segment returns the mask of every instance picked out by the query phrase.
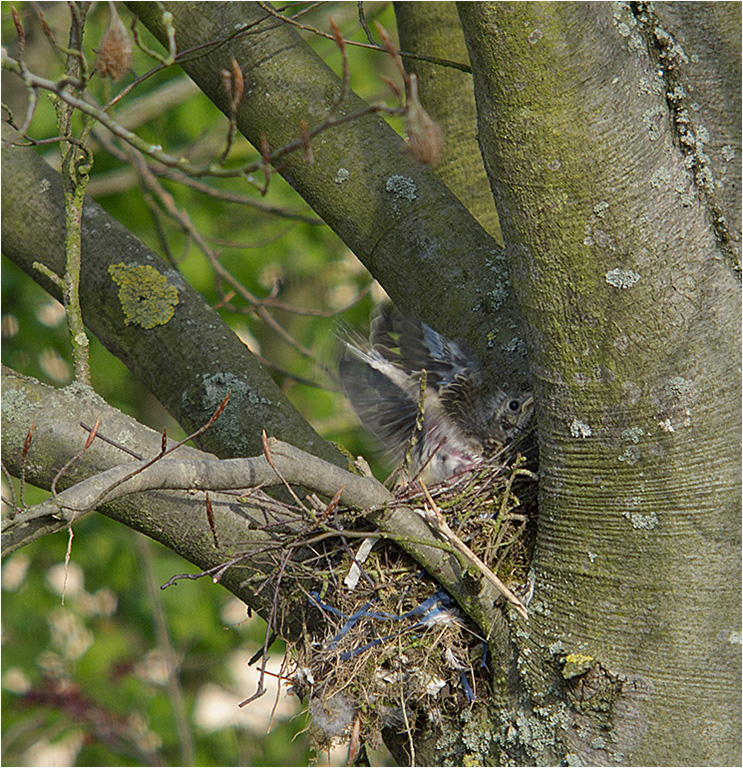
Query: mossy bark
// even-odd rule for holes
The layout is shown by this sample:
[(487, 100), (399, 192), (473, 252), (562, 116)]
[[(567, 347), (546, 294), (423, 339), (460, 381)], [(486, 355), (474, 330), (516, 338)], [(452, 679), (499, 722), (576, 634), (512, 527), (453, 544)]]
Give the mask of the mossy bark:
[[(740, 761), (740, 655), (736, 640), (740, 619), (740, 286), (729, 242), (714, 221), (715, 209), (700, 169), (699, 147), (691, 147), (673, 111), (673, 93), (686, 71), (695, 72), (695, 50), (676, 60), (672, 89), (669, 68), (659, 70), (653, 44), (664, 39), (639, 8), (608, 4), (470, 3), (459, 6), (473, 66), (482, 149), (499, 209), (514, 286), (528, 322), (527, 338), (536, 388), (542, 473), (539, 530), (534, 566), (536, 585), (528, 631), (516, 637), (521, 647), (520, 673), (534, 713), (525, 725), (550, 730), (552, 739), (532, 742), (533, 759), (578, 759), (585, 764), (725, 764)], [(565, 660), (571, 654), (590, 659), (575, 676)], [(708, 125), (711, 145), (716, 143), (715, 125)]]
[[(80, 296), (85, 324), (140, 379), (187, 431), (194, 431), (207, 422), (225, 396), (231, 391), (230, 403), (222, 417), (199, 439), (200, 445), (220, 456), (247, 456), (261, 453), (261, 430), (345, 467), (345, 458), (313, 430), (224, 321), (182, 277), (92, 200), (86, 197), (82, 227), (82, 252)], [(30, 148), (8, 145), (2, 152), (2, 223), (3, 253), (53, 295), (61, 299), (60, 287), (32, 266), (39, 260), (60, 277), (65, 269), (65, 212), (61, 177)], [(12, 141), (16, 136), (4, 125), (3, 137)]]
[[(321, 133), (312, 143), (314, 162), (310, 166), (300, 151), (282, 158), (280, 173), (348, 245), (397, 303), (451, 338), (465, 338), (497, 385), (517, 388), (527, 380), (526, 362), (512, 341), (520, 335), (520, 317), (497, 242), (476, 221), (432, 169), (417, 162), (399, 136), (377, 115), (367, 115)], [(266, 13), (257, 3), (135, 3), (129, 7), (162, 42), (166, 37), (162, 17), (164, 10), (172, 12), (179, 51), (232, 35), (236, 29), (246, 28), (245, 34), (204, 49), (199, 56), (184, 57), (181, 66), (222, 111), (229, 110), (220, 73), (235, 58), (243, 70), (246, 91), (237, 114), (237, 127), (258, 148), (264, 136), (273, 150), (297, 139), (302, 120), (313, 127), (325, 121), (343, 83), (292, 29)], [(335, 113), (348, 115), (367, 106), (350, 90)]]
[[(446, 184), (497, 242), (502, 245), (502, 237), (497, 214), (485, 172), (477, 138), (477, 116), (471, 74), (417, 59), (405, 59), (406, 70), (417, 75), (421, 103), (443, 129), (444, 141), (442, 156), (434, 168)], [(394, 4), (401, 50), (432, 56), (462, 63), (469, 63), (468, 55), (455, 2), (411, 2), (403, 1)]]

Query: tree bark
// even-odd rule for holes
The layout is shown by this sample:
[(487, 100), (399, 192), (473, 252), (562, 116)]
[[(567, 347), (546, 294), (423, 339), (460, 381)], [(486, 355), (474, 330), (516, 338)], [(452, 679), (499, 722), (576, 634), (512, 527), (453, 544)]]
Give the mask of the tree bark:
[[(281, 392), (276, 384), (224, 321), (179, 274), (90, 198), (86, 198), (83, 221), (81, 300), (84, 321), (104, 345), (135, 373), (186, 431), (193, 432), (206, 423), (227, 394), (231, 393), (226, 415), (201, 437), (201, 446), (223, 457), (257, 454), (261, 449), (261, 430), (344, 466), (345, 459), (318, 435)], [(61, 300), (61, 289), (32, 265), (39, 260), (59, 276), (64, 272), (64, 204), (61, 178), (32, 149), (8, 144), (2, 152), (2, 227), (3, 253), (52, 295)], [(3, 137), (11, 142), (18, 136), (4, 124)], [(138, 286), (147, 290), (137, 294)]]
[[(740, 286), (729, 232), (716, 221), (714, 199), (703, 183), (715, 170), (682, 136), (701, 133), (698, 123), (681, 125), (674, 113), (674, 90), (695, 67), (694, 49), (658, 70), (653, 45), (674, 46), (639, 10), (602, 4), (470, 3), (459, 6), (474, 72), (481, 145), (501, 218), (512, 279), (529, 326), (527, 337), (538, 406), (541, 472), (539, 532), (533, 567), (536, 585), (528, 636), (520, 636), (522, 681), (534, 707), (530, 725), (549, 728), (556, 740), (530, 745), (533, 760), (579, 759), (583, 764), (735, 764), (740, 761), (740, 422), (739, 338)], [(731, 139), (724, 125), (740, 123), (739, 115), (723, 118), (723, 142)], [(705, 37), (711, 50), (717, 41), (711, 28)], [(712, 144), (718, 144), (714, 125), (708, 125)]]
[[(730, 4), (664, 5), (461, 3), (458, 7), (474, 72), (480, 143), (507, 244), (508, 272), (500, 266), (501, 251), (432, 172), (415, 164), (398, 138), (375, 116), (334, 128), (314, 140), (315, 165), (290, 155), (282, 172), (360, 257), (398, 302), (451, 336), (467, 336), (499, 383), (513, 385), (525, 377), (525, 361), (505, 343), (521, 333), (516, 298), (523, 308), (538, 410), (542, 480), (531, 617), (508, 626), (487, 593), (479, 595), (491, 615), (497, 663), (492, 702), (476, 704), (442, 724), (426, 725), (415, 737), (418, 762), (484, 764), (740, 764), (740, 354), (739, 212), (740, 98), (736, 91), (740, 25)], [(228, 388), (239, 392), (241, 407), (224, 416), (225, 431), (210, 430), (220, 455), (259, 453), (257, 425), (332, 461), (339, 457), (278, 399), (214, 313), (120, 226), (92, 204), (86, 206), (83, 306), (89, 326), (138, 373), (184, 425), (201, 426)], [(293, 32), (254, 4), (165, 3), (174, 16), (180, 53), (248, 25), (245, 35), (187, 54), (182, 65), (220, 107), (225, 108), (220, 72), (235, 55), (245, 74), (246, 92), (237, 124), (253, 143), (266, 136), (273, 148), (297, 137), (300, 119), (324, 120), (341, 83)], [(3, 152), (3, 241), (36, 280), (56, 292), (30, 265), (38, 258), (61, 273), (59, 181), (23, 148)], [(19, 448), (40, 407), (47, 415), (29, 453), (29, 480), (48, 487), (61, 461), (55, 447), (77, 445), (71, 428), (105, 410), (86, 390), (44, 393), (18, 379), (5, 384), (10, 467), (20, 472)], [(166, 491), (139, 501), (116, 500), (104, 512), (155, 537), (204, 569), (218, 562), (205, 511)], [(131, 321), (110, 270), (116, 264), (153, 267), (178, 294), (172, 317), (149, 328)], [(223, 584), (250, 603), (252, 579), (265, 579), (267, 571), (225, 571)], [(217, 526), (231, 542), (245, 537), (242, 523), (228, 506), (216, 506)], [(285, 633), (296, 636), (305, 624), (301, 596), (286, 594)], [(132, 3), (132, 8), (162, 40), (161, 3)], [(114, 455), (96, 458), (97, 442), (75, 472), (99, 471)], [(408, 6), (399, 10), (412, 48), (419, 20)], [(407, 760), (406, 739), (390, 734), (397, 759)], [(450, 85), (434, 96), (444, 122)], [(339, 108), (348, 113), (362, 106), (350, 93)], [(450, 165), (441, 175), (465, 194)], [(272, 609), (263, 596), (252, 604), (265, 615)], [(448, 24), (451, 9), (435, 9)], [(145, 439), (156, 453), (159, 435)], [(481, 216), (484, 197), (471, 206)], [(453, 590), (457, 564), (449, 562)]]
[(670, 45), (653, 45), (648, 52), (660, 69), (673, 57), (678, 57), (681, 67), (665, 67), (672, 87), (666, 89), (671, 94), (670, 109), (676, 124), (693, 118), (693, 134), (683, 138), (710, 170), (711, 176), (704, 188), (710, 210), (716, 215), (721, 232), (725, 232), (735, 260), (740, 262), (741, 238), (740, 224), (741, 198), (740, 167), (741, 125), (741, 19), (740, 6), (733, 2), (710, 2), (688, 3), (656, 3), (646, 10), (648, 27), (655, 35), (655, 30), (663, 43), (667, 42), (664, 31), (670, 36)]
[[(424, 107), (441, 126), (445, 138), (441, 159), (435, 166), (436, 172), (492, 237), (502, 246), (502, 234), (477, 141), (477, 119), (473, 85), (471, 74), (417, 59), (405, 59), (406, 70), (417, 75), (421, 101)], [(394, 2), (401, 50), (466, 63), (469, 59), (455, 2)]]
[[(368, 115), (326, 131), (312, 142), (314, 162), (307, 165), (301, 152), (282, 158), (280, 172), (353, 251), (388, 292), (394, 302), (452, 338), (465, 338), (495, 384), (507, 389), (522, 386), (527, 380), (527, 364), (514, 338), (520, 338), (520, 318), (498, 246), (430, 168), (418, 163), (395, 133), (378, 115)], [(182, 52), (209, 41), (220, 40), (243, 27), (247, 33), (182, 59), (181, 66), (222, 111), (229, 111), (220, 73), (234, 57), (243, 69), (246, 90), (237, 115), (238, 129), (258, 148), (264, 136), (273, 150), (299, 137), (299, 124), (305, 120), (311, 128), (327, 119), (331, 105), (341, 94), (342, 82), (292, 29), (267, 14), (257, 3), (136, 3), (129, 7), (162, 42), (167, 39), (161, 15), (165, 9), (173, 14), (178, 49)], [(358, 111), (367, 105), (349, 90), (336, 111), (340, 116)]]

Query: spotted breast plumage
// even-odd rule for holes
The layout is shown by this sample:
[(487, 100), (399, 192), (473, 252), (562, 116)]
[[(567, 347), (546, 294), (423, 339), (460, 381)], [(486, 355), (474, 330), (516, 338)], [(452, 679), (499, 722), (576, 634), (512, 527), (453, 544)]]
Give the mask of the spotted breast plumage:
[(403, 314), (387, 303), (376, 309), (372, 317), (369, 345), (359, 345), (347, 342), (339, 367), (340, 378), (345, 392), (363, 424), (383, 442), (397, 461), (409, 455), (408, 474), (434, 484), (474, 468), (481, 459), (490, 457), (528, 429), (533, 415), (533, 400), (530, 392), (511, 394), (486, 387), (476, 364), (457, 342), (448, 339), (417, 319)]

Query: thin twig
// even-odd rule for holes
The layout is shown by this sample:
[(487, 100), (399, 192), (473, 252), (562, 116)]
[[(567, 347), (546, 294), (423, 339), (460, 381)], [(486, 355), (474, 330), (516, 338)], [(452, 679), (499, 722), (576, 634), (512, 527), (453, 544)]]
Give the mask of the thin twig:
[(21, 467), (19, 482), (19, 489), (18, 493), (19, 501), (19, 508), (25, 507), (24, 498), (27, 458), (33, 438), (36, 424), (32, 422), (27, 433), (22, 450)]
[(64, 605), (69, 571), (69, 567), (71, 559), (72, 546), (74, 538), (74, 533), (72, 525), (74, 518), (74, 514), (73, 517), (69, 522), (67, 526), (68, 530), (68, 541), (64, 561), (64, 572), (61, 599), (61, 604)]
[(238, 706), (242, 708), (257, 698), (263, 695), (266, 691), (263, 683), (266, 672), (266, 665), (268, 661), (268, 648), (270, 644), (270, 639), (275, 626), (276, 617), (278, 610), (278, 598), (281, 580), (287, 563), (292, 555), (293, 548), (289, 547), (285, 553), (276, 575), (276, 584), (273, 597), (271, 609), (267, 622), (261, 664), (261, 668), (258, 685), (258, 689), (254, 695), (238, 704)]
[(228, 102), (228, 127), (225, 146), (222, 152), (216, 161), (220, 165), (224, 165), (231, 150), (237, 130), (237, 111), (242, 99), (244, 91), (244, 85), (243, 74), (239, 64), (235, 58), (231, 56), (231, 70), (223, 69), (221, 73), (224, 87)]
[[(251, 183), (250, 174), (260, 170), (271, 174), (270, 167), (276, 165), (278, 160), (291, 153), (304, 148), (306, 141), (331, 128), (356, 120), (367, 115), (383, 112), (392, 115), (401, 115), (405, 111), (398, 107), (390, 107), (382, 103), (369, 104), (356, 111), (326, 119), (322, 124), (308, 131), (307, 135), (289, 142), (285, 145), (264, 155), (261, 160), (232, 169), (225, 168), (213, 163), (203, 166), (194, 166), (185, 156), (177, 157), (163, 151), (161, 146), (150, 144), (111, 118), (104, 110), (90, 104), (85, 100), (77, 98), (63, 88), (72, 81), (66, 80), (52, 81), (30, 73), (23, 74), (22, 69), (18, 62), (2, 51), (2, 66), (24, 78), (31, 86), (50, 91), (58, 95), (62, 101), (98, 121), (115, 135), (149, 157), (164, 165), (195, 177), (242, 178)], [(76, 80), (71, 84), (80, 85)]]
[[(94, 436), (98, 439), (126, 453), (135, 459), (141, 461), (144, 457), (120, 443), (108, 438), (96, 431)], [(80, 422), (80, 426), (85, 430), (91, 433), (94, 429), (82, 422)]]
[(163, 446), (158, 454), (148, 462), (118, 480), (99, 494), (88, 506), (91, 508), (98, 506), (107, 495), (114, 489), (142, 472), (189, 441), (198, 437), (211, 427), (214, 423), (222, 414), (232, 393), (230, 391), (220, 404), (207, 422), (193, 433), (171, 447), (167, 449), (166, 444), (165, 435), (163, 432)]
[(142, 565), (146, 590), (151, 602), (156, 633), (167, 671), (168, 691), (180, 748), (180, 764), (185, 765), (194, 765), (194, 744), (191, 729), (188, 720), (182, 687), (180, 683), (177, 658), (172, 642), (160, 593), (155, 579), (151, 543), (144, 535), (134, 531), (135, 543), (139, 556), (139, 561)]
[(63, 94), (71, 96), (79, 94), (84, 88), (88, 75), (87, 61), (82, 53), (82, 39), (88, 4), (70, 3), (71, 21), (68, 53), (65, 71), (66, 77), (80, 82), (78, 86), (68, 85), (57, 93), (56, 103), (59, 131), (65, 140), (60, 144), (62, 163), (61, 172), (64, 184), (65, 240), (64, 302), (69, 333), (76, 382), (90, 387), (91, 381), (89, 354), (89, 342), (83, 321), (79, 293), (82, 253), (82, 221), (84, 197), (94, 158), (84, 142), (92, 125), (86, 125), (75, 143), (69, 140), (73, 138), (73, 116), (75, 108), (62, 98)]
[(38, 3), (33, 4), (35, 13), (45, 35), (48, 39), (53, 48), (66, 57), (73, 56), (79, 60), (81, 66), (87, 74), (87, 61), (79, 48), (70, 47), (66, 47), (58, 43), (52, 30), (46, 20)]
[(371, 31), (368, 26), (366, 19), (363, 0), (358, 0), (357, 4), (358, 14), (360, 24), (366, 35), (368, 40), (371, 45), (377, 45), (374, 40)]
[(304, 223), (317, 226), (327, 226), (323, 219), (307, 216), (300, 212), (285, 209), (270, 205), (247, 195), (230, 191), (216, 189), (205, 183), (174, 170), (173, 169), (153, 169), (154, 174), (164, 176), (183, 185), (188, 186), (209, 196), (223, 201), (250, 206), (267, 213), (286, 218), (295, 219)]
[(528, 611), (522, 602), (482, 561), (452, 530), (445, 521), (440, 511), (433, 500), (423, 482), (419, 481), (433, 516), (428, 518), (433, 523), (433, 527), (448, 541), (453, 545), (456, 550), (464, 556), (466, 560), (473, 564), (480, 572), (514, 607), (523, 618), (528, 619)]
[[(449, 60), (406, 51), (400, 51), (400, 55), (405, 58), (413, 59), (427, 62), (444, 67), (456, 69), (463, 72), (470, 73), (473, 71), (469, 65)], [(259, 6), (270, 15), (275, 17), (288, 24), (328, 39), (334, 39), (332, 34), (327, 33), (309, 25), (301, 24), (293, 19), (280, 13), (264, 2), (258, 2)], [(381, 52), (386, 52), (385, 47), (372, 43), (366, 43), (345, 39), (345, 44)]]
[(277, 467), (273, 459), (271, 447), (265, 430), (262, 430), (262, 435), (263, 453), (267, 462), (283, 485), (285, 486), (299, 508), (306, 512), (309, 516), (314, 518), (314, 514), (303, 502), (298, 496), (289, 482), (284, 477)]
[(176, 48), (175, 31), (172, 13), (168, 11), (163, 11), (162, 20), (165, 26), (168, 39), (168, 55), (164, 57), (156, 51), (148, 47), (141, 41), (136, 27), (138, 19), (134, 15), (130, 27), (135, 45), (144, 53), (157, 61), (163, 68), (171, 66), (175, 62), (176, 56)]
[(94, 426), (90, 430), (83, 447), (69, 460), (68, 460), (56, 474), (52, 481), (50, 488), (53, 497), (58, 496), (56, 487), (58, 482), (63, 475), (67, 471), (76, 464), (90, 447), (94, 441), (100, 422), (100, 417), (98, 417)]
[(342, 80), (341, 89), (338, 96), (329, 111), (329, 115), (332, 115), (345, 98), (350, 86), (350, 69), (344, 40), (337, 26), (331, 18), (329, 22), (332, 32), (334, 41), (341, 55), (342, 69)]
[[(400, 685), (400, 701), (402, 712), (405, 731), (408, 737), (408, 741), (410, 749), (410, 766), (416, 766), (415, 751), (415, 747), (412, 728), (409, 720), (405, 703), (405, 691), (403, 685), (403, 677), (399, 669), (398, 672), (398, 678)], [(403, 656), (401, 644), (401, 638), (398, 638), (398, 658)]]

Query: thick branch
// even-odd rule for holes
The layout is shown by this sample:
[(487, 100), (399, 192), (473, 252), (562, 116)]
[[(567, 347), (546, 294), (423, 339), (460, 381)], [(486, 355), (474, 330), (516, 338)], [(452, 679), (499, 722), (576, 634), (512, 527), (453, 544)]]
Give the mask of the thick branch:
[(341, 490), (340, 503), (358, 509), (383, 506), (392, 500), (392, 495), (376, 480), (355, 475), (280, 441), (269, 439), (272, 461), (263, 456), (242, 459), (178, 458), (161, 459), (150, 464), (149, 460), (119, 465), (75, 485), (54, 497), (33, 507), (22, 515), (23, 521), (51, 515), (69, 521), (97, 506), (133, 494), (156, 490), (211, 491), (243, 490), (264, 486), (274, 486), (284, 481), (293, 485), (301, 485), (329, 497)]
[[(228, 392), (232, 393), (225, 417), (203, 436), (200, 445), (222, 456), (250, 455), (261, 451), (261, 429), (341, 465), (345, 462), (338, 452), (317, 435), (281, 392), (274, 382), (223, 320), (184, 279), (98, 205), (86, 197), (83, 224), (83, 259), (80, 291), (85, 323), (106, 347), (129, 367), (189, 433), (205, 423)], [(61, 177), (27, 147), (5, 146), (2, 153), (2, 225), (3, 253), (58, 299), (62, 297), (58, 286), (32, 266), (39, 260), (60, 277), (64, 271), (64, 203)], [(4, 124), (3, 136), (11, 141), (17, 136)]]
[[(491, 371), (493, 383), (511, 388), (526, 378), (526, 362), (512, 344), (520, 326), (520, 317), (497, 246), (431, 169), (416, 163), (399, 137), (379, 116), (369, 115), (326, 132), (312, 144), (314, 163), (307, 165), (301, 152), (284, 158), (279, 171), (347, 244), (383, 285), (395, 302), (448, 335), (467, 339)], [(258, 148), (264, 136), (273, 149), (297, 138), (301, 121), (309, 122), (311, 128), (324, 120), (343, 83), (290, 27), (280, 26), (255, 3), (135, 3), (129, 6), (162, 42), (166, 38), (161, 16), (164, 9), (173, 13), (181, 65), (221, 110), (228, 112), (227, 98), (219, 74), (235, 58), (243, 69), (246, 90), (237, 115), (237, 127)], [(350, 92), (336, 111), (339, 115), (356, 112), (366, 104)], [(187, 49), (230, 36), (241, 27), (247, 30), (243, 35), (186, 54)]]

